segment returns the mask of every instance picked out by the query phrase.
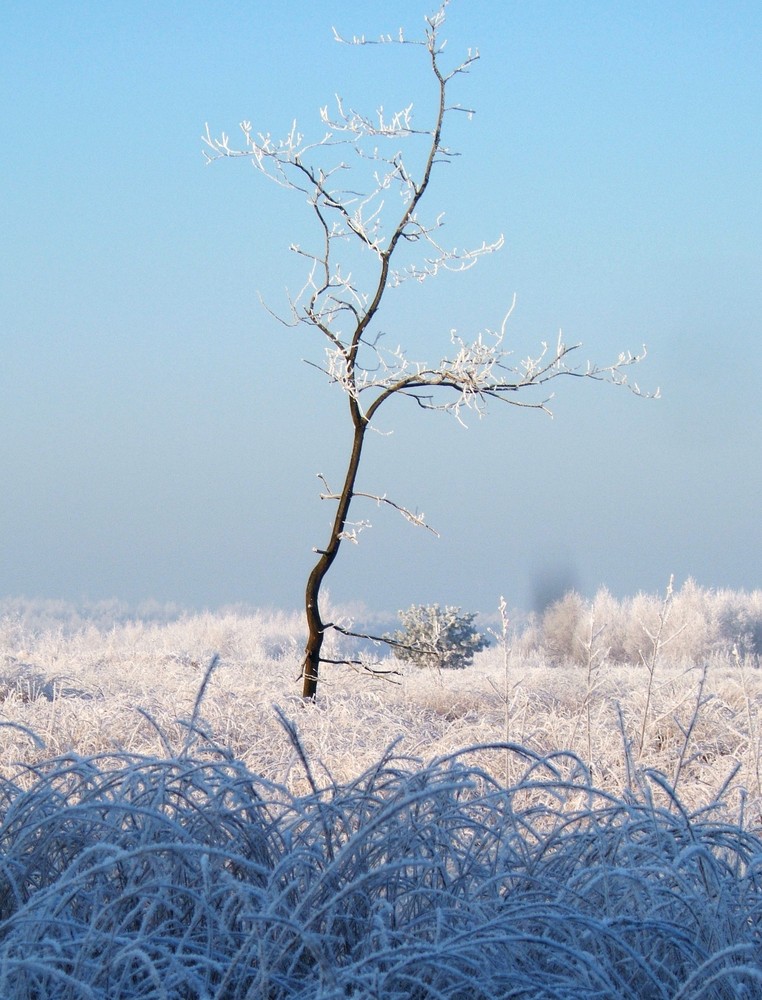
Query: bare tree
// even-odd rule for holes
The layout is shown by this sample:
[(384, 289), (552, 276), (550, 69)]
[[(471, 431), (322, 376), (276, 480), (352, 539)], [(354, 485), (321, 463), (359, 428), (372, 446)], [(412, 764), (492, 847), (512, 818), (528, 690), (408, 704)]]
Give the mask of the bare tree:
[[(317, 233), (314, 249), (292, 243), (291, 250), (305, 260), (308, 274), (300, 293), (290, 299), (290, 314), (278, 318), (288, 325), (306, 324), (324, 339), (325, 359), (317, 367), (345, 392), (353, 433), (343, 482), (338, 490), (330, 489), (324, 478), (321, 498), (337, 503), (330, 534), (308, 578), (305, 597), (308, 635), (302, 668), (304, 698), (315, 698), (321, 662), (329, 662), (321, 653), (326, 630), (340, 626), (322, 620), (319, 599), (323, 582), (345, 539), (353, 540), (366, 522), (349, 522), (352, 500), (362, 496), (393, 508), (415, 524), (427, 527), (424, 517), (380, 494), (358, 491), (357, 480), (366, 438), (381, 407), (395, 395), (410, 398), (420, 409), (446, 411), (462, 422), (467, 409), (481, 414), (491, 399), (548, 411), (549, 396), (526, 393), (565, 375), (628, 385), (625, 370), (644, 355), (622, 354), (611, 365), (570, 366), (569, 357), (580, 345), (542, 344), (536, 356), (517, 362), (505, 348), (506, 323), (513, 305), (497, 330), (486, 329), (469, 341), (452, 332), (444, 357), (433, 363), (413, 362), (401, 347), (387, 349), (374, 325), (384, 295), (407, 279), (422, 281), (443, 271), (462, 271), (502, 246), (502, 237), (472, 250), (446, 249), (441, 239), (442, 215), (428, 222), (418, 213), (436, 167), (457, 155), (444, 143), (444, 128), (452, 114), (473, 112), (449, 101), (449, 87), (479, 59), (478, 51), (469, 50), (462, 62), (446, 70), (441, 32), (449, 0), (445, 1), (435, 14), (426, 18), (423, 37), (410, 41), (403, 32), (371, 42), (363, 37), (345, 39), (334, 30), (335, 41), (350, 45), (393, 44), (419, 48), (430, 69), (435, 99), (428, 124), (413, 119), (412, 104), (388, 116), (382, 108), (370, 117), (346, 106), (338, 96), (336, 110), (320, 109), (324, 134), (310, 143), (294, 125), (281, 141), (255, 131), (249, 121), (241, 123), (244, 146), (233, 148), (226, 133), (215, 139), (206, 127), (207, 162), (230, 157), (249, 157), (260, 172), (283, 187), (307, 196)], [(344, 157), (354, 154), (351, 168)]]

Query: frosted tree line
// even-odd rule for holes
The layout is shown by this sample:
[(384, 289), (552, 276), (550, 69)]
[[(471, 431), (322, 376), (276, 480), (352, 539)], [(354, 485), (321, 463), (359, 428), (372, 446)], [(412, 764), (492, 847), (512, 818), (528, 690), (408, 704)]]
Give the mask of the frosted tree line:
[(541, 654), (550, 662), (558, 664), (585, 664), (591, 654), (591, 637), (599, 656), (610, 662), (641, 664), (650, 647), (661, 617), (665, 616), (665, 628), (661, 638), (663, 658), (671, 662), (696, 664), (716, 657), (733, 662), (747, 661), (758, 667), (762, 656), (762, 592), (705, 588), (689, 578), (680, 588), (669, 594), (641, 593), (619, 600), (603, 587), (589, 600), (573, 590), (530, 619), (517, 640), (517, 649), (526, 655)]

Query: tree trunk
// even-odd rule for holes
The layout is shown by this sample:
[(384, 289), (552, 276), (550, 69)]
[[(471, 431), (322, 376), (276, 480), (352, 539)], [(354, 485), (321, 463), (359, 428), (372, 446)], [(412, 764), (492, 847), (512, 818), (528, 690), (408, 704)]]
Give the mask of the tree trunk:
[(302, 668), (303, 685), (302, 694), (305, 699), (314, 700), (316, 696), (322, 647), (325, 633), (325, 625), (320, 615), (319, 598), (322, 583), (339, 550), (348, 516), (359, 466), (367, 423), (352, 399), (350, 403), (355, 427), (350, 458), (328, 544), (324, 550), (319, 550), (320, 556), (308, 579), (305, 596), (306, 615), (308, 634)]

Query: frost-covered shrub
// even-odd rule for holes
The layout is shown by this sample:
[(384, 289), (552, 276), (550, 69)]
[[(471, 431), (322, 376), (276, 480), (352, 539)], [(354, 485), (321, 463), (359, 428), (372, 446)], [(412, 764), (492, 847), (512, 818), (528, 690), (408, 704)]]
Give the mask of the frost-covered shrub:
[(718, 630), (725, 644), (730, 651), (741, 656), (749, 656), (755, 659), (758, 666), (762, 652), (762, 591), (757, 590), (748, 595), (732, 591), (720, 591), (717, 595), (717, 606)]
[(420, 667), (443, 669), (460, 669), (471, 665), (475, 653), (489, 646), (489, 639), (478, 633), (473, 624), (477, 613), (462, 613), (459, 607), (432, 605), (415, 605), (398, 614), (404, 628), (387, 637), (391, 639), (396, 657)]
[(585, 603), (582, 597), (574, 591), (570, 591), (564, 597), (550, 605), (542, 615), (541, 624), (542, 643), (549, 657), (556, 663), (568, 661), (580, 662), (582, 647), (580, 639), (585, 617)]

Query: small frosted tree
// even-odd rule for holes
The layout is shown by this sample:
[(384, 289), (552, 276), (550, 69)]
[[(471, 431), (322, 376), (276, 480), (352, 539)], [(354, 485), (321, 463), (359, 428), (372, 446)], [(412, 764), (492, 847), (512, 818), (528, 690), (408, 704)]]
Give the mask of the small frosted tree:
[(397, 614), (402, 624), (402, 629), (387, 637), (397, 658), (423, 668), (448, 669), (461, 669), (470, 665), (476, 652), (483, 650), (489, 645), (489, 640), (478, 632), (474, 625), (476, 613), (462, 613), (460, 608), (434, 604), (414, 606)]
[[(321, 663), (330, 662), (322, 653), (326, 631), (342, 627), (321, 617), (321, 587), (345, 540), (354, 541), (366, 521), (351, 522), (349, 513), (355, 498), (366, 498), (397, 511), (414, 524), (428, 528), (423, 516), (388, 498), (386, 493), (360, 490), (358, 476), (368, 432), (375, 427), (379, 411), (393, 397), (406, 397), (420, 409), (446, 411), (462, 422), (467, 410), (481, 414), (491, 399), (548, 411), (547, 384), (563, 376), (627, 384), (625, 370), (643, 356), (624, 353), (608, 366), (570, 364), (570, 356), (581, 345), (542, 344), (535, 355), (518, 362), (505, 347), (507, 315), (495, 329), (487, 328), (469, 340), (453, 330), (435, 361), (411, 361), (402, 346), (387, 348), (375, 324), (382, 301), (395, 287), (408, 280), (423, 281), (445, 271), (462, 271), (502, 246), (502, 237), (469, 250), (450, 249), (441, 241), (442, 214), (421, 214), (434, 172), (456, 156), (445, 140), (445, 127), (452, 115), (473, 112), (450, 100), (450, 87), (473, 67), (479, 53), (469, 49), (463, 61), (447, 66), (441, 36), (448, 1), (426, 19), (423, 36), (410, 40), (402, 32), (379, 39), (379, 43), (402, 46), (420, 54), (428, 64), (434, 93), (430, 111), (414, 117), (412, 104), (390, 114), (381, 109), (371, 116), (346, 106), (339, 97), (335, 111), (321, 109), (322, 137), (310, 142), (294, 124), (280, 141), (257, 131), (249, 121), (242, 122), (243, 146), (233, 146), (225, 133), (216, 139), (206, 127), (207, 161), (246, 156), (264, 176), (308, 201), (314, 229), (313, 243), (292, 243), (291, 250), (306, 262), (306, 277), (301, 291), (290, 300), (290, 312), (278, 319), (291, 326), (306, 325), (325, 348), (322, 362), (311, 362), (345, 394), (352, 435), (342, 484), (333, 490), (324, 479), (321, 499), (337, 504), (330, 531), (309, 576), (305, 593), (307, 639), (302, 667), (304, 697), (315, 698)], [(357, 46), (377, 44), (362, 37), (346, 39), (333, 30), (336, 42)]]
[(554, 663), (559, 664), (565, 662), (580, 662), (584, 659), (583, 638), (586, 619), (586, 611), (584, 599), (574, 591), (569, 591), (544, 611), (541, 621), (542, 637), (542, 644)]

